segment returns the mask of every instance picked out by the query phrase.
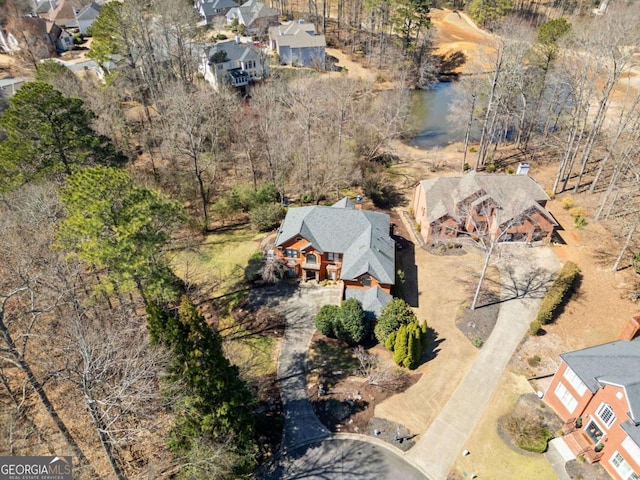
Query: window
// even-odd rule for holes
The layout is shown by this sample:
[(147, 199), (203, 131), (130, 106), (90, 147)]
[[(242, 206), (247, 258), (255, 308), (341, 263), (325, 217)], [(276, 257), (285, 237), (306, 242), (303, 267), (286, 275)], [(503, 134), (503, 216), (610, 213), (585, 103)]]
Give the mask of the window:
[(331, 261), (340, 261), (340, 254), (338, 253), (328, 252), (327, 255), (328, 260)]
[(631, 458), (640, 459), (640, 446), (634, 442), (631, 438), (627, 436), (621, 444), (624, 449), (628, 452)]
[(640, 476), (636, 473), (622, 455), (617, 451), (616, 451), (609, 460), (610, 463), (623, 480), (639, 480)]
[(586, 391), (587, 387), (586, 386), (569, 366), (567, 366), (564, 372), (563, 376), (568, 380), (570, 384), (580, 396), (583, 396)]
[(603, 433), (599, 426), (596, 422), (591, 420), (585, 429), (585, 431), (594, 444), (598, 444), (603, 437)]
[(602, 403), (599, 407), (596, 413), (598, 417), (604, 423), (607, 428), (610, 428), (614, 421), (615, 421), (616, 417), (612, 408), (609, 404)]
[(371, 276), (366, 274), (361, 277), (361, 282), (362, 286), (365, 286), (370, 287), (371, 285)]
[(310, 253), (306, 255), (306, 262), (310, 264), (316, 264), (317, 262), (317, 258), (315, 254), (311, 253)]
[(562, 382), (560, 382), (555, 389), (554, 393), (568, 411), (569, 413), (573, 413), (577, 405), (577, 400), (573, 396), (566, 388)]
[(285, 249), (285, 257), (292, 258), (299, 258), (299, 251), (295, 249)]

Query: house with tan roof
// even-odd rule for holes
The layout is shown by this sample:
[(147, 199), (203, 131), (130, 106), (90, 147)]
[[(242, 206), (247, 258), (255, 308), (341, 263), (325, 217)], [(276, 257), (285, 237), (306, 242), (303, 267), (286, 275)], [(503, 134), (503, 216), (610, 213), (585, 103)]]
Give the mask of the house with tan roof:
[(361, 205), (345, 198), (331, 206), (311, 206), (290, 208), (278, 232), (275, 242), (275, 253), (286, 265), (288, 277), (311, 281), (330, 280), (340, 282), (343, 288), (342, 299), (355, 298), (361, 302), (365, 311), (376, 316), (391, 299), (390, 289), (395, 282), (395, 243), (390, 236), (390, 223), (388, 214), (356, 208)]
[(415, 188), (412, 206), (414, 217), (424, 241), (449, 240), (464, 236), (483, 235), (490, 234), (493, 239), (501, 242), (508, 241), (517, 241), (530, 242), (550, 239), (557, 222), (544, 207), (549, 198), (542, 188), (529, 175), (481, 174), (472, 171), (462, 176), (452, 177), (438, 177), (420, 181)]

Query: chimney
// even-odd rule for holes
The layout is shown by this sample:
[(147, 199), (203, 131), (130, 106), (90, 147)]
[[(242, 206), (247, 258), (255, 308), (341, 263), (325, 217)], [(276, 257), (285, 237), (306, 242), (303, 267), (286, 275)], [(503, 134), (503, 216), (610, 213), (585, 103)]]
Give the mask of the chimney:
[(361, 195), (357, 195), (356, 197), (355, 204), (355, 209), (361, 210), (362, 208), (363, 198)]
[(630, 319), (627, 325), (617, 338), (620, 340), (632, 340), (636, 335), (640, 329), (640, 315)]
[(529, 169), (530, 169), (530, 165), (527, 163), (519, 163), (516, 174), (519, 175), (528, 175)]

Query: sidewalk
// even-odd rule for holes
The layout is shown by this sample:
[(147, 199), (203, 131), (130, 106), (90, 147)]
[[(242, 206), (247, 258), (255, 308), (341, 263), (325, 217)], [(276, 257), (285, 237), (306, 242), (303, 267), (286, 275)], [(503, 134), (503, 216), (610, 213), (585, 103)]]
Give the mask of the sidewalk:
[[(422, 434), (420, 440), (407, 454), (433, 480), (445, 480), (469, 434), (473, 431), (499, 382), (501, 376), (515, 350), (526, 332), (531, 321), (536, 315), (541, 299), (519, 298), (502, 303), (495, 327), (489, 339), (482, 348), (476, 360), (443, 409), (426, 432)], [(516, 268), (516, 275), (523, 275), (527, 269), (527, 263), (550, 270), (557, 270), (558, 263), (552, 251), (542, 247), (527, 250), (526, 262), (512, 262), (512, 266)]]

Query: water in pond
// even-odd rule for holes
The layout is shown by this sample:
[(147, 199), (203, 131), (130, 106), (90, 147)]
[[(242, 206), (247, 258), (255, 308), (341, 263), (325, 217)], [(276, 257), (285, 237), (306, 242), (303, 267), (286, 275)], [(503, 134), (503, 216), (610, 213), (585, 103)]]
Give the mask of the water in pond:
[(453, 142), (464, 140), (464, 131), (449, 121), (449, 108), (452, 102), (454, 93), (453, 82), (442, 82), (436, 84), (432, 89), (414, 91), (410, 93), (410, 100), (409, 125), (412, 131), (416, 132), (414, 137), (410, 140), (409, 144), (421, 148), (443, 147)]

